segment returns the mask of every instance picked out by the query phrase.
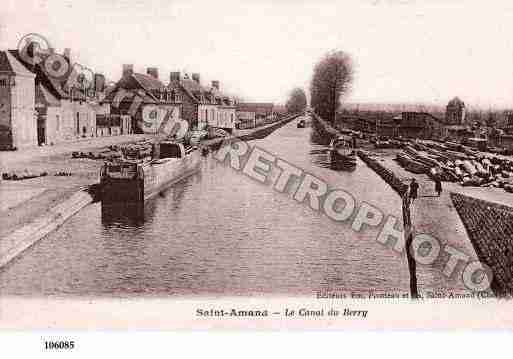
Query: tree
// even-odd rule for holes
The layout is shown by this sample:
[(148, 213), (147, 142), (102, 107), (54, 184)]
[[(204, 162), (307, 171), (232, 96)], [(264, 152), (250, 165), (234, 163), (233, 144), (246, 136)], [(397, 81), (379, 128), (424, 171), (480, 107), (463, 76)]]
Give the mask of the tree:
[(307, 104), (307, 100), (306, 95), (303, 89), (299, 88), (294, 88), (291, 92), (288, 100), (286, 104), (287, 112), (290, 113), (296, 113), (303, 112), (306, 108)]
[(336, 117), (336, 112), (340, 105), (340, 98), (349, 92), (353, 78), (353, 68), (352, 61), (349, 55), (342, 51), (334, 51), (327, 54), (316, 64), (310, 86), (311, 98), (311, 106), (317, 115), (333, 124)]

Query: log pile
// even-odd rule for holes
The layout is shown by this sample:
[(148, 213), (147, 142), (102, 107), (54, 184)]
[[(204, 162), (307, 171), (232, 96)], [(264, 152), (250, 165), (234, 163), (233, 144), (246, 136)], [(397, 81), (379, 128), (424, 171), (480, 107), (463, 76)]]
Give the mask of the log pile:
[(5, 180), (17, 181), (22, 180), (30, 179), (39, 177), (43, 177), (48, 175), (48, 172), (45, 171), (41, 172), (32, 172), (26, 169), (20, 172), (10, 172), (2, 173), (2, 179)]
[(385, 167), (376, 160), (370, 156), (370, 154), (364, 151), (360, 150), (356, 152), (362, 161), (363, 161), (379, 175), (386, 182), (402, 197), (407, 193), (408, 189), (408, 185), (399, 178), (391, 171)]
[(434, 142), (422, 142), (418, 141), (406, 146), (401, 153), (398, 153), (396, 159), (401, 166), (412, 173), (421, 174), (426, 174), (433, 178), (437, 177), (444, 181), (458, 182), (463, 186), (470, 186), (493, 187), (503, 188), (508, 192), (513, 193), (513, 159), (500, 158), (496, 156), (481, 153), (465, 146), (453, 143), (441, 144)]

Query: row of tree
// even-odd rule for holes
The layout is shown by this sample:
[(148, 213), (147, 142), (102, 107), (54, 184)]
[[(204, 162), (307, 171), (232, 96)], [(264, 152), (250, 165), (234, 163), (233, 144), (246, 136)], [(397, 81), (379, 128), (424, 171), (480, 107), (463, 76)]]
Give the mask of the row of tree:
[(310, 103), (312, 108), (317, 115), (333, 124), (335, 121), (337, 111), (340, 105), (340, 99), (350, 91), (353, 78), (353, 68), (352, 61), (349, 55), (342, 51), (333, 51), (325, 55), (315, 66), (310, 86)]
[(286, 108), (288, 113), (298, 113), (306, 110), (307, 104), (307, 98), (305, 93), (303, 89), (299, 88), (294, 88), (291, 92), (288, 100), (286, 103)]
[[(335, 122), (337, 111), (340, 105), (340, 99), (350, 91), (353, 78), (353, 68), (352, 61), (349, 55), (342, 51), (333, 51), (326, 54), (315, 66), (310, 86), (310, 104), (315, 113), (324, 119), (332, 123)], [(307, 97), (304, 91), (300, 88), (294, 88), (291, 92), (286, 105), (288, 113), (296, 113), (304, 111), (307, 106)]]

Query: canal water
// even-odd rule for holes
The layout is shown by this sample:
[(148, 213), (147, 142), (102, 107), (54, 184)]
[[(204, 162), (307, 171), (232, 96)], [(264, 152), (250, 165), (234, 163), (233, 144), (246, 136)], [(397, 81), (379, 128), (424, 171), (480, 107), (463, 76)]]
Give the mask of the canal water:
[[(408, 293), (408, 273), (405, 258), (376, 242), (379, 229), (367, 227), (356, 233), (348, 224), (338, 223), (283, 194), (236, 171), (209, 155), (203, 158), (200, 172), (174, 186), (145, 204), (144, 209), (102, 208), (100, 203), (90, 205), (73, 217), (59, 229), (29, 249), (0, 271), (0, 294), (5, 295), (54, 296), (137, 296), (146, 295), (151, 296), (314, 295), (319, 291), (368, 293), (371, 289), (377, 292)], [(251, 142), (329, 183), (330, 188), (341, 188), (351, 193), (359, 203), (365, 201), (381, 209), (385, 214), (400, 217), (400, 200), (378, 176), (361, 162), (353, 172), (335, 172), (327, 166), (327, 148), (313, 142), (310, 128), (297, 129), (295, 120), (264, 139)]]

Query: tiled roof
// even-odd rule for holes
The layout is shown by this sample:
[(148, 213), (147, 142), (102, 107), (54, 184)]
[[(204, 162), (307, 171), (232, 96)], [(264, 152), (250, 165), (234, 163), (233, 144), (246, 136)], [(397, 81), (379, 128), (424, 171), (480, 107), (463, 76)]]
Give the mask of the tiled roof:
[(197, 81), (189, 79), (182, 79), (180, 82), (183, 88), (192, 93), (201, 93), (206, 91)]
[[(214, 88), (206, 88), (196, 81), (191, 79), (185, 78), (187, 79), (181, 79), (179, 83), (177, 81), (169, 83), (168, 88), (174, 88), (181, 87), (183, 90), (194, 102), (202, 104), (210, 104), (222, 106), (235, 106), (230, 103), (230, 97), (225, 94)], [(235, 103), (232, 100), (231, 103)]]
[(164, 84), (159, 80), (149, 75), (146, 75), (138, 73), (134, 73), (133, 76), (145, 89), (149, 91), (153, 90), (157, 90), (165, 88)]
[[(40, 82), (51, 92), (58, 98), (70, 98), (69, 93), (63, 87), (63, 83), (56, 79), (50, 76), (37, 65), (33, 69), (29, 68), (30, 65), (24, 63), (20, 55), (18, 50), (9, 50), (9, 53), (19, 61), (27, 71), (31, 72), (36, 74), (36, 82)], [(80, 91), (74, 91), (74, 98), (83, 98), (85, 97)]]
[(162, 99), (160, 97), (161, 92), (169, 90), (161, 81), (151, 76), (137, 73), (135, 73), (130, 76), (122, 77), (112, 89), (110, 89), (106, 96), (101, 102), (112, 103), (118, 94), (122, 89), (128, 92), (128, 95), (122, 98), (120, 102), (132, 103), (135, 95), (141, 97), (144, 103), (158, 104), (161, 103), (175, 103), (179, 100), (171, 94), (170, 100)]
[(41, 103), (47, 106), (60, 106), (60, 103), (58, 99), (54, 96), (53, 96), (41, 83), (36, 86), (35, 97), (35, 102), (37, 103)]
[(33, 75), (33, 73), (26, 68), (19, 60), (8, 51), (0, 51), (0, 72), (6, 72), (18, 74), (23, 75)]

